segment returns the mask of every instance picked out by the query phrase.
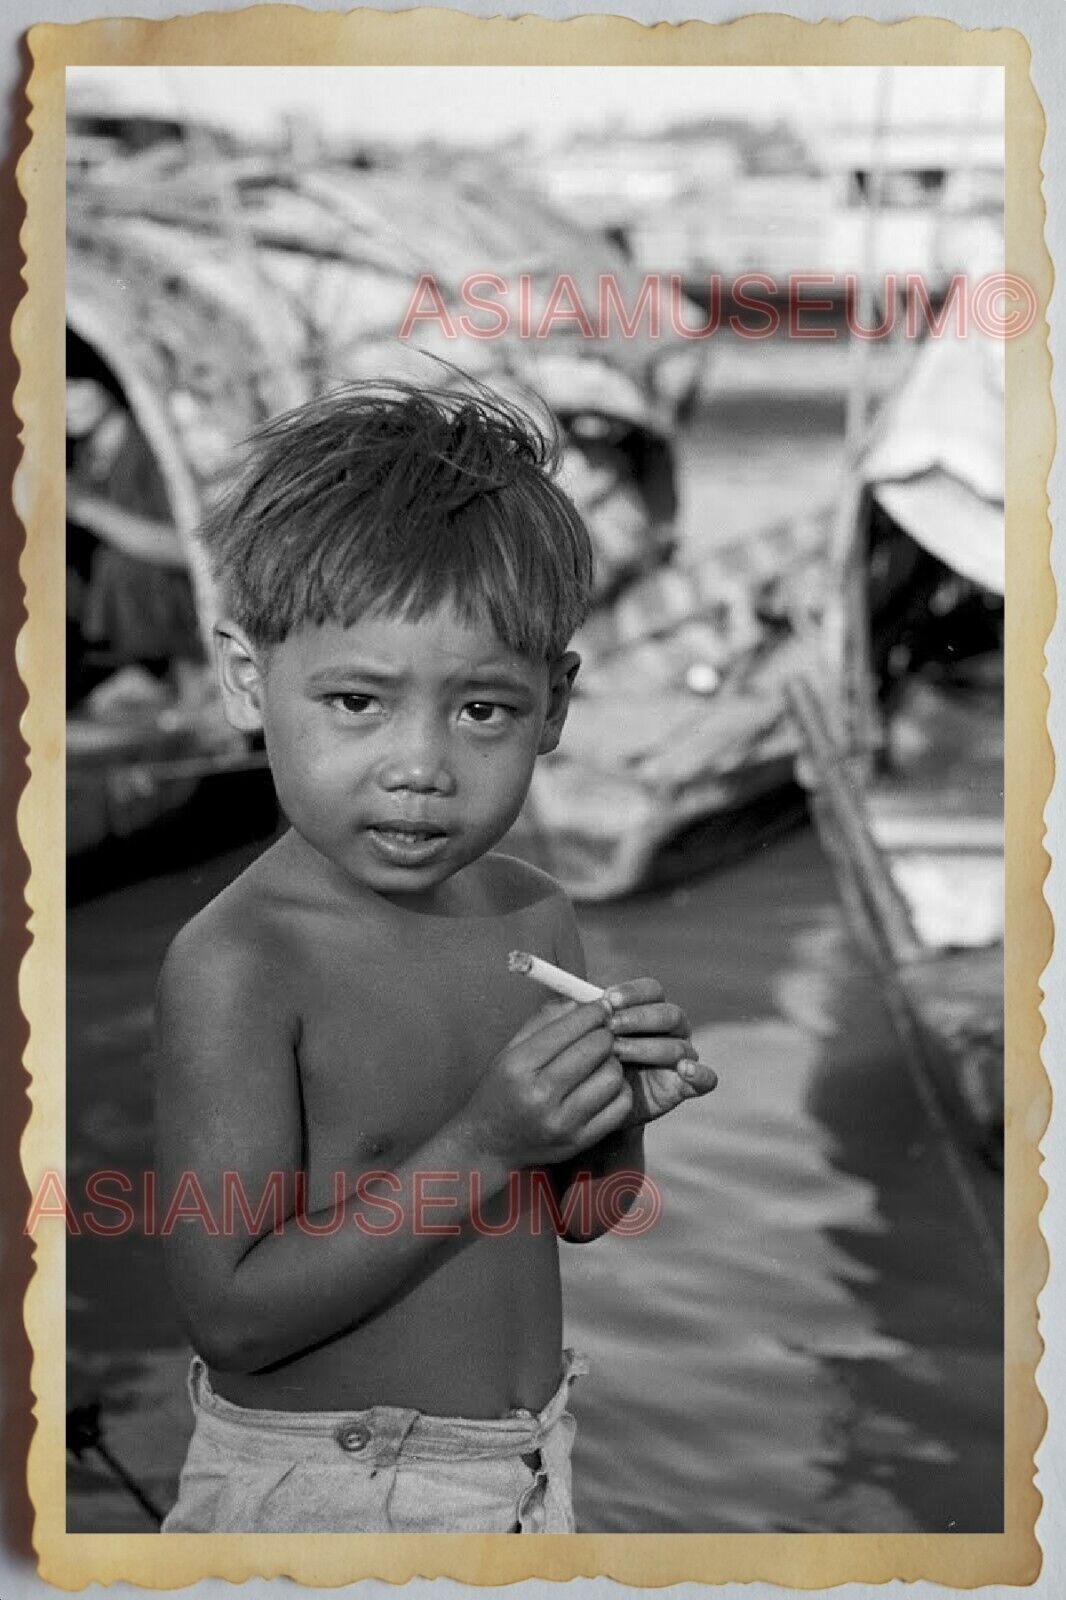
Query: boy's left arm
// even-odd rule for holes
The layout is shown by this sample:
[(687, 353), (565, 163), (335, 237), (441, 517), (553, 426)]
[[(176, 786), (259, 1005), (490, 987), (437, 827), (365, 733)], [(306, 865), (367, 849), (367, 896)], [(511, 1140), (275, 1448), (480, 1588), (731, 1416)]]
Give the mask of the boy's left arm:
[[(678, 1008), (664, 1001), (661, 988), (654, 980), (640, 979), (608, 989), (613, 1012), (612, 1025), (618, 1041), (616, 1051), (634, 1095), (630, 1118), (623, 1127), (562, 1165), (549, 1170), (563, 1228), (560, 1236), (569, 1242), (586, 1243), (617, 1227), (638, 1201), (645, 1171), (643, 1126), (685, 1101), (713, 1090), (718, 1078), (708, 1065), (696, 1061), (687, 1021)], [(585, 977), (584, 953), (572, 907), (562, 897), (556, 937), (556, 958), (562, 967)], [(641, 1231), (630, 1223), (628, 1231)]]

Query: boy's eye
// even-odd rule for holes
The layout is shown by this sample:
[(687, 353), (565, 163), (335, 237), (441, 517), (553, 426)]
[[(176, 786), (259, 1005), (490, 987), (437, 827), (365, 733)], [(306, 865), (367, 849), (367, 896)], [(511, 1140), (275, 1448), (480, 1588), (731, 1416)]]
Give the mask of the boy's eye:
[(344, 693), (330, 696), (330, 703), (347, 713), (354, 716), (372, 714), (380, 709), (380, 702), (374, 697), (369, 695), (356, 693)]
[(504, 722), (510, 708), (491, 702), (469, 702), (463, 708), (463, 714), (470, 720), (480, 725), (485, 725)]

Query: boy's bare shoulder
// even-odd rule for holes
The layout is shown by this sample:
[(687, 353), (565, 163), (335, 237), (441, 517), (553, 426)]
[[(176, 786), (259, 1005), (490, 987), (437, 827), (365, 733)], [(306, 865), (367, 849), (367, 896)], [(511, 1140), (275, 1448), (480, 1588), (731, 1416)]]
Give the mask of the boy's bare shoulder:
[(483, 870), (486, 896), (491, 900), (492, 908), (501, 913), (541, 906), (569, 905), (564, 890), (550, 874), (524, 860), (494, 851), (480, 863)]
[(159, 981), (159, 996), (164, 1003), (169, 995), (184, 1002), (218, 993), (233, 998), (235, 988), (253, 987), (280, 999), (277, 981), (286, 970), (291, 941), (287, 934), (274, 847), (259, 857), (188, 922), (174, 938), (165, 957)]
[(572, 967), (580, 960), (580, 940), (573, 906), (564, 889), (549, 873), (521, 859), (502, 854), (495, 853), (485, 859), (497, 910), (502, 913), (527, 910), (540, 922), (557, 958)]

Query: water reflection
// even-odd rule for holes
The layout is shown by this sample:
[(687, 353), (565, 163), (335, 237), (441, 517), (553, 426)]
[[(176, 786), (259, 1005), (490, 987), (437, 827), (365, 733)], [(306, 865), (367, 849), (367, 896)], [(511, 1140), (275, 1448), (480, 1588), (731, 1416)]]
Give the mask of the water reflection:
[[(809, 835), (681, 896), (648, 898), (622, 928), (587, 915), (594, 971), (663, 970), (666, 941), (672, 986), (697, 1024), (697, 1043), (722, 1074), (716, 1094), (649, 1131), (648, 1161), (663, 1194), (663, 1214), (651, 1233), (565, 1250), (568, 1340), (589, 1352), (594, 1370), (574, 1399), (580, 1424), (575, 1469), (580, 1527), (597, 1531), (917, 1531), (936, 1528), (994, 1528), (1000, 1521), (999, 1326), (943, 1169), (929, 1160), (921, 1114), (899, 1069), (899, 1050), (876, 991), (852, 951)], [(764, 916), (773, 880), (786, 915)], [(763, 1013), (736, 1017), (746, 1000), (764, 1003)]]
[[(909, 1348), (883, 1337), (850, 1286), (860, 1271), (825, 1231), (833, 1224), (880, 1229), (873, 1187), (832, 1170), (828, 1134), (804, 1109), (819, 1050), (800, 1030), (775, 1019), (698, 1029), (697, 1043), (705, 1059), (723, 1064), (720, 1092), (650, 1132), (647, 1158), (664, 1197), (659, 1224), (644, 1237), (605, 1239), (589, 1252), (567, 1251), (568, 1338), (590, 1350), (596, 1376), (581, 1399), (581, 1441), (576, 1465), (582, 1526), (607, 1531), (756, 1531), (772, 1528), (808, 1531), (825, 1528), (853, 1403), (825, 1356), (898, 1361)], [(882, 1526), (913, 1527), (903, 1510), (883, 1494), (871, 1509)]]

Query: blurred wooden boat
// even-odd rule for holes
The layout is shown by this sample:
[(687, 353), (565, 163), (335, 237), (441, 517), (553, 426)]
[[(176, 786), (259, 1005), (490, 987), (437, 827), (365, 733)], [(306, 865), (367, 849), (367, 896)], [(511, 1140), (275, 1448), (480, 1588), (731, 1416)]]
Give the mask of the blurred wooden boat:
[(879, 420), (858, 466), (826, 618), (827, 635), (840, 651), (821, 675), (808, 675), (792, 689), (793, 709), (806, 735), (802, 773), (814, 796), (814, 813), (855, 931), (877, 966), (909, 1047), (919, 1053), (952, 1116), (963, 1120), (993, 1165), (1002, 1159), (1004, 1040), (1003, 949), (1004, 921), (1004, 498), (1002, 448), (1002, 347), (972, 331), (970, 338), (927, 342), (909, 379)]

